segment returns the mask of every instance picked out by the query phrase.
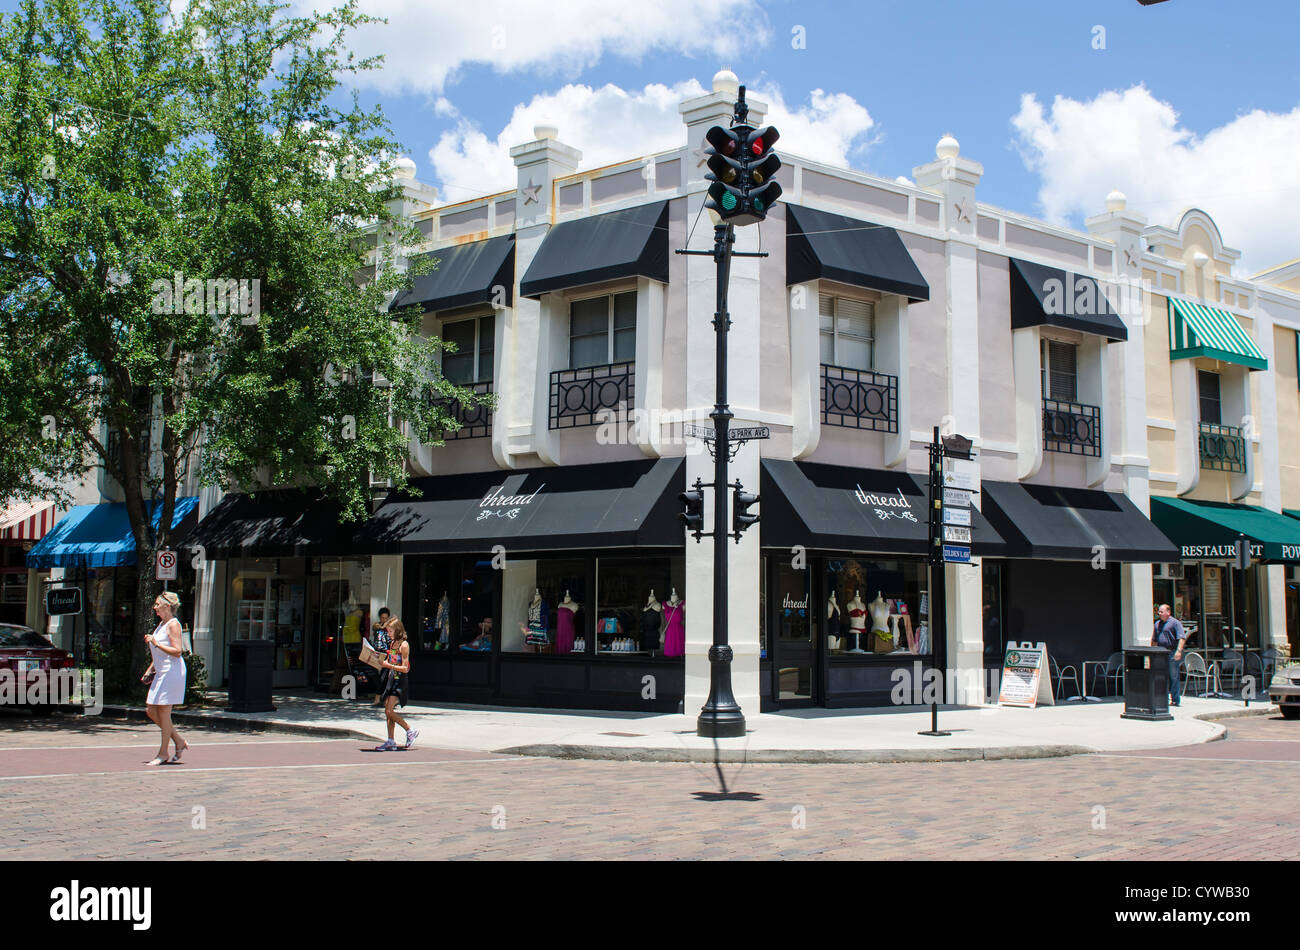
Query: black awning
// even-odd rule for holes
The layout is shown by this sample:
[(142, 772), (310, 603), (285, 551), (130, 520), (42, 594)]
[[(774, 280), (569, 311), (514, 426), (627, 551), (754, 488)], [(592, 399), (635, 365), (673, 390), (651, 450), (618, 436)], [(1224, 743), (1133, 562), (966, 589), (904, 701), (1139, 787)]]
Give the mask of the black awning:
[(685, 490), (684, 458), (673, 458), (511, 471), (500, 471), (432, 477), (411, 482), (422, 494), (420, 498), (393, 494), (364, 527), (357, 543), (371, 553), (487, 552), (499, 544), (509, 552), (624, 547), (683, 547), (685, 534), (676, 516), (680, 507), (676, 495)]
[(1063, 560), (1091, 560), (1101, 554), (1106, 562), (1168, 562), (1178, 560), (1178, 548), (1122, 493), (1032, 484), (983, 481), (981, 486), (983, 513), (1007, 541), (1009, 557)]
[(186, 549), (202, 544), (206, 558), (321, 556), (342, 556), (355, 553), (357, 532), (361, 523), (342, 524), (340, 505), (316, 490), (295, 490), (262, 491), (254, 495), (229, 494), (200, 521), (192, 533), (177, 542), (176, 547)]
[(787, 249), (786, 273), (788, 285), (815, 279), (826, 279), (887, 293), (903, 295), (913, 302), (930, 299), (930, 289), (895, 229), (840, 215), (795, 205), (786, 205)]
[[(887, 553), (924, 556), (929, 552), (927, 488), (921, 479), (905, 472), (864, 469), (765, 458), (762, 462), (761, 513), (762, 546), (788, 549), (795, 545), (820, 550)], [(972, 509), (973, 554), (1002, 555), (1004, 543), (976, 509)]]
[(436, 269), (415, 279), (411, 289), (398, 294), (389, 307), (390, 311), (418, 304), (425, 311), (445, 310), (465, 306), (493, 302), (494, 287), (504, 287), (503, 305), (510, 306), (513, 302), (515, 234), (509, 235), (438, 249), (422, 256), (439, 259)]
[(563, 223), (553, 227), (543, 241), (520, 284), (520, 293), (526, 297), (538, 297), (545, 293), (632, 276), (641, 276), (667, 283), (669, 269), (668, 202), (662, 201)]
[(1067, 272), (1063, 270), (1011, 258), (1009, 262), (1011, 329), (1048, 325), (1104, 337), (1112, 341), (1123, 341), (1128, 339), (1128, 329), (1111, 307), (1095, 279)]

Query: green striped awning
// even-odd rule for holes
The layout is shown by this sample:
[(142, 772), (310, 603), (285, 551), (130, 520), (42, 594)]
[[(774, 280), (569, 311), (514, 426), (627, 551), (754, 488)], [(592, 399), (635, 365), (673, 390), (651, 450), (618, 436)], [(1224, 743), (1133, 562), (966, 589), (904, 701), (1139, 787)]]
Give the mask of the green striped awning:
[(1168, 311), (1171, 360), (1204, 357), (1220, 360), (1258, 370), (1267, 369), (1267, 361), (1253, 341), (1233, 315), (1225, 311), (1170, 297), (1168, 301)]

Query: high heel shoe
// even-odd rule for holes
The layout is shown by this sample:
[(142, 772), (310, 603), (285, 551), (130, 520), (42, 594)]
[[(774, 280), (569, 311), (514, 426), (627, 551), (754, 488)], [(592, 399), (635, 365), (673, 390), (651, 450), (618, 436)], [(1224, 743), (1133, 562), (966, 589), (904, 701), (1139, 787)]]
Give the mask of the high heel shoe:
[(181, 757), (183, 752), (188, 750), (189, 746), (188, 742), (184, 742), (182, 746), (178, 749), (168, 761), (170, 763), (181, 763), (182, 761)]
[(160, 757), (156, 756), (146, 764), (152, 766), (159, 766), (166, 763), (166, 760)]

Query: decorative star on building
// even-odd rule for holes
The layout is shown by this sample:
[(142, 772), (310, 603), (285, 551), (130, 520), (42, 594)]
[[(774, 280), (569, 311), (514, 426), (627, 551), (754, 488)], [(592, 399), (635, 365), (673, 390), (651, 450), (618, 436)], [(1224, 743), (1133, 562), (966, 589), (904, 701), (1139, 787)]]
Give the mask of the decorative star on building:
[(971, 223), (969, 197), (964, 195), (961, 201), (955, 203), (954, 206), (959, 221)]
[(1136, 252), (1136, 244), (1130, 244), (1124, 248), (1124, 253), (1126, 261), (1126, 266), (1131, 268), (1139, 266), (1139, 258)]
[(539, 203), (539, 197), (541, 186), (540, 184), (534, 184), (530, 176), (528, 185), (520, 189), (524, 197), (522, 202), (526, 205), (530, 203)]

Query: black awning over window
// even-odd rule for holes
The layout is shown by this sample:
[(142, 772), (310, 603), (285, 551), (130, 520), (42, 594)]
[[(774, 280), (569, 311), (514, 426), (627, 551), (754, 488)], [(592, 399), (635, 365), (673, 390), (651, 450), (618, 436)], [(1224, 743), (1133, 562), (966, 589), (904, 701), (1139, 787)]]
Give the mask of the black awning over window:
[(787, 204), (787, 285), (818, 279), (826, 279), (881, 292), (906, 296), (912, 302), (929, 300), (930, 289), (896, 231), (892, 228), (840, 215)]
[(676, 516), (680, 508), (676, 495), (685, 490), (684, 458), (666, 458), (511, 471), (498, 471), (434, 477), (412, 481), (422, 497), (392, 495), (368, 522), (358, 538), (359, 547), (373, 553), (487, 552), (499, 544), (509, 552), (624, 547), (683, 547), (685, 534)]
[(1122, 493), (1031, 484), (983, 481), (981, 487), (984, 514), (1008, 543), (1008, 557), (1083, 561), (1100, 557), (1107, 563), (1178, 561), (1178, 548)]
[(521, 282), (520, 291), (524, 297), (539, 297), (545, 293), (632, 276), (640, 276), (667, 283), (669, 269), (668, 202), (660, 201), (623, 210), (566, 222), (553, 227), (543, 241)]
[(1096, 280), (1059, 269), (1011, 258), (1009, 262), (1011, 327), (1015, 329), (1046, 325), (1105, 337), (1112, 341), (1123, 341), (1128, 339), (1127, 328), (1108, 302)]
[(176, 546), (183, 550), (202, 544), (206, 558), (321, 556), (344, 556), (356, 553), (356, 533), (361, 525), (340, 523), (340, 506), (317, 490), (294, 490), (262, 491), (254, 495), (229, 494), (200, 521), (192, 533), (177, 542)]
[(427, 254), (439, 261), (436, 269), (415, 279), (412, 288), (397, 295), (390, 306), (390, 311), (418, 304), (425, 311), (446, 310), (464, 306), (493, 302), (495, 287), (504, 287), (503, 305), (510, 306), (513, 302), (515, 234), (438, 249)]
[[(928, 555), (928, 490), (921, 479), (905, 472), (864, 469), (766, 458), (762, 462), (761, 513), (762, 546), (788, 549), (796, 544), (816, 550), (882, 553), (923, 556)], [(1001, 539), (976, 509), (972, 509), (973, 554), (998, 556), (1005, 550)]]

